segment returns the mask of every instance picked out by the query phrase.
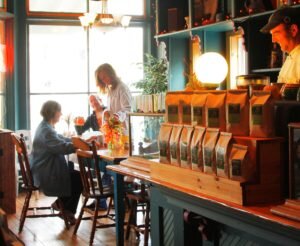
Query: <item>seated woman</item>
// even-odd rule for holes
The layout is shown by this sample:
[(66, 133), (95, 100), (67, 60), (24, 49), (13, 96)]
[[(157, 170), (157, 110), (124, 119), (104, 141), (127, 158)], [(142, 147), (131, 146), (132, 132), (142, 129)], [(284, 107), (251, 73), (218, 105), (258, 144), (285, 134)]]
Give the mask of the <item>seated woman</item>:
[[(58, 122), (62, 114), (61, 111), (61, 105), (55, 101), (48, 101), (43, 104), (40, 112), (43, 118), (36, 131), (33, 142), (33, 147), (30, 158), (31, 162), (31, 168), (35, 184), (43, 191), (46, 196), (57, 196), (62, 202), (67, 219), (72, 226), (76, 221), (75, 216), (79, 200), (82, 190), (82, 185), (80, 175), (80, 173), (74, 170), (72, 165), (66, 161), (64, 154), (65, 155), (76, 152), (70, 138), (67, 138), (57, 133), (54, 128), (56, 123)], [(51, 206), (55, 209), (57, 209), (58, 203), (54, 202)]]

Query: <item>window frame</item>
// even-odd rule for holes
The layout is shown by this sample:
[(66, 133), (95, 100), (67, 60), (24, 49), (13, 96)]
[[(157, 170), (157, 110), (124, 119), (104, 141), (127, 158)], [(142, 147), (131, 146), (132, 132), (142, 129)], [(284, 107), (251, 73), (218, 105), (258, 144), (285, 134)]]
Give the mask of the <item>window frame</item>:
[(7, 12), (7, 0), (3, 0), (3, 6), (0, 6), (0, 12)]
[[(79, 16), (83, 15), (83, 13), (77, 13), (57, 12), (37, 11), (30, 11), (30, 0), (26, 0), (26, 13), (28, 17), (35, 17), (39, 18), (43, 17), (43, 18), (47, 17), (54, 18), (62, 18), (60, 19), (70, 18), (72, 19), (77, 18), (77, 20)], [(138, 16), (136, 15), (132, 15), (132, 21), (144, 21), (147, 19), (146, 4), (147, 4), (146, 1), (148, 0), (143, 0), (144, 2), (144, 4), (143, 15)], [(87, 10), (84, 12), (87, 12), (89, 7), (89, 0), (85, 0), (87, 1)], [(4, 0), (5, 2), (7, 1), (5, 0)]]

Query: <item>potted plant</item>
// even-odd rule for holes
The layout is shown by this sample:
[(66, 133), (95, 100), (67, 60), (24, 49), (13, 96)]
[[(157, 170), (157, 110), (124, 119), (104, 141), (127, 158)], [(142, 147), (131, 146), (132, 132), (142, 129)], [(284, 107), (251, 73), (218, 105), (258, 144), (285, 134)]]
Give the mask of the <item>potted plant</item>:
[(164, 59), (160, 59), (155, 57), (150, 54), (145, 54), (146, 58), (146, 60), (143, 64), (144, 68), (144, 75), (145, 73), (144, 79), (141, 80), (134, 84), (137, 89), (141, 89), (142, 90), (142, 94), (156, 94), (164, 92), (168, 91), (167, 90), (167, 78), (168, 74), (167, 72), (168, 68), (167, 65), (167, 61)]

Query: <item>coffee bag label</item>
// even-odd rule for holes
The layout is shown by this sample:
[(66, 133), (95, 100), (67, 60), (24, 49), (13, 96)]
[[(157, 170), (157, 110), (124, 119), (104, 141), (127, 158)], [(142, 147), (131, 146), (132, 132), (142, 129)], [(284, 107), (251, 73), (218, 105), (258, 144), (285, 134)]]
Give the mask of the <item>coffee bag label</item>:
[(225, 149), (220, 147), (219, 147), (216, 152), (216, 164), (218, 169), (223, 169), (224, 171), (225, 161)]
[(168, 108), (168, 121), (171, 123), (177, 123), (179, 122), (178, 111), (178, 105), (169, 105)]
[(252, 119), (253, 125), (262, 125), (263, 123), (263, 105), (255, 104), (257, 105), (252, 105)]
[(193, 107), (193, 122), (196, 122), (197, 125), (202, 125), (203, 121), (203, 117), (202, 115), (203, 111), (203, 107)]
[(232, 176), (242, 176), (242, 160), (238, 159), (232, 159)]
[(183, 117), (182, 119), (184, 124), (191, 124), (191, 105), (183, 105), (183, 109), (182, 107), (183, 113)]
[(241, 113), (240, 104), (228, 104), (228, 122), (231, 124), (236, 124), (240, 123), (241, 119)]
[(188, 148), (187, 147), (187, 143), (186, 142), (182, 142), (180, 148), (181, 146), (181, 160), (186, 161), (187, 161), (187, 152)]
[(208, 108), (208, 127), (214, 127), (216, 128), (220, 126), (219, 112), (219, 108)]
[(204, 158), (205, 164), (204, 162), (205, 166), (207, 166), (212, 167), (213, 155), (213, 153), (211, 149), (209, 148), (204, 148)]
[(172, 159), (177, 159), (177, 143), (173, 143), (170, 147), (170, 150)]
[(198, 164), (199, 162), (199, 155), (198, 157), (199, 147), (198, 146), (194, 146), (192, 149), (192, 163)]
[(167, 141), (162, 140), (162, 141), (159, 142), (160, 152), (160, 156), (167, 157)]

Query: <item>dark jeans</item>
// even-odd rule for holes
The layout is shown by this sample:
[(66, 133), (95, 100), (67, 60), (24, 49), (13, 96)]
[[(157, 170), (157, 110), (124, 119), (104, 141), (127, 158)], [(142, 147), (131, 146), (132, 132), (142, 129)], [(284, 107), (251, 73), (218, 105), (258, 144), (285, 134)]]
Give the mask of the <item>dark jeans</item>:
[(78, 204), (83, 187), (82, 184), (80, 174), (79, 172), (74, 170), (70, 170), (71, 189), (71, 196), (67, 197), (59, 197), (59, 198), (62, 202), (65, 210), (67, 210), (73, 213), (74, 214), (76, 214), (76, 212)]

